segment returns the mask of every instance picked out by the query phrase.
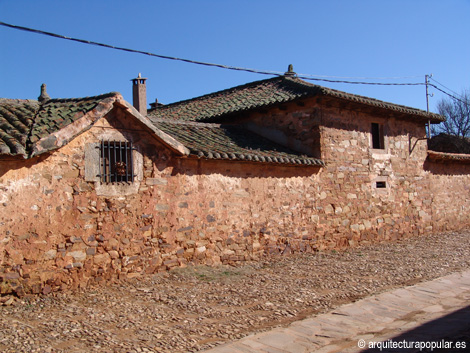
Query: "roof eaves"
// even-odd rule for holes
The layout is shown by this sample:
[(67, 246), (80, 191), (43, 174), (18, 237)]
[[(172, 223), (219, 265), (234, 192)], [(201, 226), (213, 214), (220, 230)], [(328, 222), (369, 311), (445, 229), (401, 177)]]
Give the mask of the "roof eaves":
[(470, 154), (451, 153), (445, 152), (440, 152), (429, 150), (428, 151), (428, 158), (430, 161), (437, 162), (455, 162), (465, 164), (470, 164)]
[(219, 160), (233, 160), (249, 162), (253, 162), (275, 164), (279, 164), (295, 166), (313, 166), (324, 167), (325, 165), (324, 161), (315, 158), (305, 157), (294, 158), (282, 157), (265, 156), (256, 154), (244, 153), (221, 153), (212, 151), (202, 150), (195, 150), (191, 152), (193, 152), (198, 158), (212, 160), (210, 159)]

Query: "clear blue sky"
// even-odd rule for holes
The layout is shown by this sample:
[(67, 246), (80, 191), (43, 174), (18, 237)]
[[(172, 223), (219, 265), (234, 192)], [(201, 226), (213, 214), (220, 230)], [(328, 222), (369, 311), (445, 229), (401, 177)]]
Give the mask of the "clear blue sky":
[[(434, 79), (458, 93), (470, 86), (470, 0), (289, 0), (216, 0), (128, 1), (0, 0), (0, 21), (83, 39), (165, 55), (234, 66), (284, 72), (291, 63), (297, 73), (321, 76), (354, 77), (411, 77), (403, 79), (369, 80), (384, 82), (424, 82), (424, 74), (433, 74)], [(261, 75), (226, 70), (155, 58), (87, 45), (20, 31), (0, 26), (0, 97), (37, 99), (41, 83), (46, 83), (49, 95), (54, 98), (81, 97), (116, 91), (121, 92), (126, 100), (132, 101), (131, 80), (140, 72), (147, 78), (148, 103), (157, 99), (163, 103), (171, 103), (269, 77)], [(425, 86), (381, 87), (317, 82), (322, 85), (395, 103), (426, 109)], [(430, 108), (432, 112), (443, 94), (431, 88)]]

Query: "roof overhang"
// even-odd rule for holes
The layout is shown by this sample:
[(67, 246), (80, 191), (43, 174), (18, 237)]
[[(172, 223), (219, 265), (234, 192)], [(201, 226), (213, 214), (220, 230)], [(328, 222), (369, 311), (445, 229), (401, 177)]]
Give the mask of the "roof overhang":
[(455, 153), (437, 152), (436, 151), (428, 150), (428, 160), (433, 162), (442, 163), (446, 163), (453, 162), (463, 164), (470, 164), (470, 154), (459, 154)]

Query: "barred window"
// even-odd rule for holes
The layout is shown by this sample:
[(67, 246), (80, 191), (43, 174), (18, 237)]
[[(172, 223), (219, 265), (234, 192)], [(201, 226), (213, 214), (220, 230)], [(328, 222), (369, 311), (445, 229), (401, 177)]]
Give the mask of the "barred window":
[(132, 142), (112, 141), (101, 141), (100, 146), (100, 172), (99, 176), (102, 183), (111, 183), (132, 182), (134, 181), (133, 158), (133, 149)]

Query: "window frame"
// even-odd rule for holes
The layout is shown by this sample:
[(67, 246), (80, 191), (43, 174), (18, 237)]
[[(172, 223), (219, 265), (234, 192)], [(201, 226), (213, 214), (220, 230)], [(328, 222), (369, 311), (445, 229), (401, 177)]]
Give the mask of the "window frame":
[(383, 123), (375, 122), (371, 122), (370, 129), (370, 145), (372, 149), (381, 151), (386, 150), (386, 141), (384, 131), (384, 125)]
[(376, 176), (371, 182), (371, 188), (374, 193), (380, 195), (388, 195), (390, 191), (391, 186), (389, 177), (385, 176)]
[(138, 193), (143, 177), (143, 156), (137, 145), (133, 144), (132, 154), (134, 178), (132, 182), (126, 182), (110, 183), (102, 182), (100, 176), (100, 145), (102, 140), (113, 140), (125, 142), (127, 140), (129, 143), (130, 139), (123, 139), (119, 134), (109, 134), (109, 133), (102, 136), (96, 142), (86, 143), (85, 146), (85, 166), (84, 177), (86, 182), (93, 182), (95, 186), (95, 191), (97, 195), (102, 196), (117, 197), (136, 194)]

